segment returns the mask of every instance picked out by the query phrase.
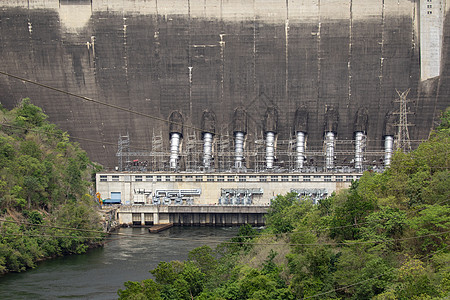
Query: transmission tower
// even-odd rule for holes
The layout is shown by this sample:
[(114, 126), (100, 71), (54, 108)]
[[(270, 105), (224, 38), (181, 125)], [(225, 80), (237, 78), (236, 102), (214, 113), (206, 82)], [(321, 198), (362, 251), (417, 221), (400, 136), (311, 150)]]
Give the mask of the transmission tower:
[(396, 125), (398, 128), (396, 140), (396, 150), (400, 149), (404, 152), (408, 152), (411, 151), (411, 146), (408, 128), (410, 126), (413, 124), (408, 124), (407, 117), (410, 113), (407, 108), (407, 103), (411, 101), (407, 100), (408, 92), (411, 90), (409, 89), (401, 93), (397, 89), (396, 91), (400, 99), (396, 99), (395, 102), (399, 103), (400, 107), (399, 111), (393, 113), (399, 115), (399, 121)]

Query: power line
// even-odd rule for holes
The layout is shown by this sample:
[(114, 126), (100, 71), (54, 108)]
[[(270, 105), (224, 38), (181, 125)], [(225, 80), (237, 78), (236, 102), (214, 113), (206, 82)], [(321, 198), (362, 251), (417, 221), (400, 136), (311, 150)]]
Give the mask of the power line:
[(108, 233), (101, 231), (98, 230), (84, 229), (69, 227), (56, 226), (43, 224), (38, 224), (26, 222), (19, 221), (15, 221), (2, 219), (0, 222), (11, 223), (33, 226), (49, 228), (58, 229), (75, 231), (90, 232), (97, 233), (108, 234)]
[[(325, 295), (331, 293), (351, 287), (358, 285), (363, 283), (380, 277), (384, 275), (386, 275), (387, 272), (385, 272), (378, 275), (365, 280), (360, 281), (346, 286), (334, 289), (324, 292), (320, 293), (310, 296), (305, 297), (302, 299), (307, 299), (314, 298)], [(418, 260), (423, 260), (436, 254), (443, 251), (445, 249), (449, 247), (448, 244), (447, 246), (426, 256)]]
[[(30, 131), (42, 134), (52, 135), (58, 137), (62, 137), (62, 134), (55, 133), (42, 131), (38, 129), (34, 128), (29, 128), (24, 126), (20, 126), (14, 125), (7, 123), (0, 123), (1, 127), (2, 126)], [(71, 139), (80, 140), (89, 142), (102, 144), (106, 144), (114, 146), (117, 146), (117, 142), (104, 142), (96, 140), (79, 137), (73, 136), (74, 135), (69, 135), (67, 136)], [(129, 148), (133, 148), (134, 149), (150, 151), (152, 149), (139, 147), (129, 146)], [(410, 140), (413, 142), (421, 143), (426, 141), (428, 140)], [(382, 152), (384, 148), (380, 147), (382, 148), (373, 148), (375, 152), (378, 151)], [(308, 141), (318, 142), (322, 142), (324, 140), (316, 140), (308, 139)], [(372, 152), (366, 151), (368, 152), (365, 152), (366, 155), (370, 155)], [(222, 135), (222, 136), (227, 137), (232, 137), (227, 135)], [(322, 148), (317, 148), (318, 151)], [(166, 122), (171, 122), (167, 120), (166, 120)], [(337, 154), (339, 154), (339, 151), (337, 151)], [(346, 140), (341, 140), (344, 141), (348, 141)], [(352, 141), (354, 140), (349, 140)]]
[[(336, 242), (307, 243), (272, 243), (252, 242), (248, 242), (220, 241), (208, 239), (200, 239), (197, 241), (203, 241), (217, 243), (232, 244), (265, 245), (277, 245), (300, 246), (315, 246), (326, 245), (333, 246), (342, 245), (365, 244), (373, 244), (399, 241), (408, 240), (427, 237), (432, 236), (437, 236), (446, 234), (450, 232), (450, 230), (432, 234), (394, 239), (389, 239), (373, 241), (358, 241)], [(153, 236), (149, 235), (140, 234), (138, 235), (134, 234), (106, 233), (100, 231), (90, 230), (86, 230), (74, 228), (67, 228), (40, 224), (36, 224), (26, 223), (26, 225), (35, 225), (44, 227), (48, 227), (58, 229), (63, 229), (79, 231), (92, 232), (104, 234), (125, 236), (132, 237), (143, 237), (147, 238)], [(194, 239), (188, 238), (178, 238), (164, 237), (158, 236), (158, 238), (166, 239), (171, 240), (182, 240), (191, 241)], [(17, 223), (21, 224), (26, 222), (13, 221), (5, 220), (0, 220), (0, 221), (12, 223)], [(237, 236), (234, 238), (244, 238), (241, 236)], [(66, 237), (70, 238), (71, 236), (58, 236), (61, 237)], [(16, 235), (27, 235), (25, 234), (13, 234)], [(86, 238), (94, 238), (92, 237), (83, 237)], [(42, 236), (41, 234), (36, 236)]]
[(354, 283), (349, 285), (324, 292), (310, 296), (305, 297), (302, 299), (307, 299), (314, 298), (328, 294), (334, 292), (349, 288), (363, 283), (380, 277), (386, 274), (387, 273), (383, 273), (365, 280)]
[[(4, 123), (0, 123), (0, 126), (10, 127), (11, 128), (22, 129), (30, 131), (41, 134), (50, 135), (57, 137), (63, 137), (62, 134), (55, 133), (49, 132), (41, 131), (38, 129), (33, 128), (29, 128), (22, 126), (18, 126)], [(112, 145), (113, 146), (117, 146), (117, 143), (109, 142), (104, 142), (96, 140), (78, 137), (75, 137), (71, 135), (67, 136), (71, 139), (79, 140), (84, 141), (95, 143)], [(147, 148), (143, 148), (135, 147), (130, 146), (130, 148), (141, 150), (148, 150)]]
[[(92, 98), (80, 95), (54, 87), (31, 80), (20, 76), (8, 73), (4, 71), (0, 71), (0, 74), (10, 77), (44, 88), (48, 89), (71, 96), (77, 98), (90, 102), (116, 109), (133, 114), (134, 114), (152, 119), (162, 122), (170, 124), (178, 125), (198, 131), (202, 132), (203, 129), (190, 125), (182, 124), (147, 114), (116, 105), (97, 100)], [(234, 137), (232, 136), (218, 133), (216, 136), (229, 137)], [(410, 140), (416, 142), (423, 142), (423, 140)], [(258, 97), (255, 97), (254, 101)], [(92, 141), (91, 139), (87, 141)], [(308, 141), (313, 141), (312, 139)], [(316, 141), (321, 141), (320, 139)]]
[(86, 236), (77, 236), (59, 235), (39, 234), (31, 234), (11, 233), (5, 233), (7, 234), (2, 234), (3, 237), (8, 236), (14, 236), (29, 237), (56, 238), (63, 238), (82, 239), (101, 239), (104, 237)]
[[(119, 235), (138, 236), (142, 236), (145, 234), (138, 234), (140, 235), (132, 234), (125, 234), (117, 232), (107, 232), (95, 230), (88, 229), (84, 229), (69, 227), (56, 226), (52, 225), (38, 224), (22, 221), (15, 221), (3, 219), (0, 219), (0, 222), (20, 224), (23, 225), (43, 227), (49, 228), (78, 231), (98, 233), (110, 235)], [(357, 224), (353, 224), (338, 226), (314, 229), (304, 230), (291, 232), (281, 233), (274, 233), (260, 234), (245, 236), (237, 236), (235, 237), (245, 238), (260, 237), (273, 236), (277, 237), (285, 235), (290, 235), (299, 233), (312, 232), (317, 232), (329, 230), (339, 229), (351, 227), (355, 227), (371, 223), (367, 221), (365, 222), (361, 222)], [(446, 202), (450, 201), (449, 199), (442, 201), (429, 205), (430, 206), (435, 206), (440, 205)], [(388, 219), (383, 219), (376, 221), (379, 222), (388, 221)], [(427, 208), (423, 208), (422, 210)]]
[[(26, 78), (12, 74), (0, 70), (0, 74), (20, 80), (37, 86), (55, 91), (61, 93), (77, 98), (90, 102), (112, 108), (133, 114), (141, 116), (163, 122), (170, 124), (178, 125), (198, 131), (202, 132), (203, 129), (190, 125), (182, 124), (151, 115), (116, 105), (108, 103), (84, 96), (83, 96), (70, 92), (57, 88), (44, 84), (30, 80)], [(217, 136), (221, 136), (232, 137), (230, 136), (221, 134), (217, 134)]]
[[(375, 241), (367, 241), (333, 242), (309, 243), (288, 243), (252, 242), (230, 241), (203, 239), (182, 238), (178, 238), (157, 236), (157, 239), (161, 239), (179, 241), (192, 241), (212, 243), (230, 244), (249, 245), (261, 245), (272, 246), (276, 245), (287, 246), (335, 246), (344, 245), (351, 246), (349, 245), (370, 244), (377, 244), (391, 242), (408, 240), (422, 238), (426, 237), (443, 235), (449, 233), (450, 231), (446, 231), (438, 233), (412, 237), (396, 239), (390, 239)], [(34, 237), (71, 238), (94, 239), (101, 238), (103, 237), (87, 236), (57, 235), (39, 234), (7, 233), (3, 233), (2, 236), (27, 236)], [(116, 239), (122, 239), (125, 237), (134, 237), (155, 238), (150, 235), (134, 235), (128, 234)], [(239, 239), (239, 236), (235, 237)]]
[[(304, 297), (304, 299), (309, 299), (314, 298), (335, 292), (359, 285), (363, 283), (367, 282), (380, 277), (388, 273), (384, 272), (376, 276), (360, 281), (341, 287), (337, 288), (310, 296)], [(95, 237), (72, 236), (67, 236), (45, 235), (27, 235), (25, 236), (43, 237), (56, 238), (54, 237), (61, 238), (77, 238), (82, 239), (87, 238), (91, 239)], [(441, 249), (430, 254), (419, 260), (423, 260), (436, 254), (441, 252), (450, 246), (446, 246), (445, 248)], [(226, 244), (248, 244), (250, 243), (234, 242), (220, 242)], [(197, 241), (216, 242), (209, 240), (202, 240), (182, 239), (185, 240), (193, 241)], [(25, 235), (19, 234), (6, 234), (6, 236), (23, 236)], [(291, 245), (309, 245), (307, 244), (288, 244)], [(278, 245), (276, 244), (268, 244), (266, 245)], [(443, 234), (449, 232), (449, 231), (442, 233)], [(172, 238), (166, 238), (169, 239), (174, 239)], [(317, 245), (322, 245), (320, 244), (314, 244)], [(437, 235), (436, 233), (432, 235)], [(430, 236), (429, 234), (425, 236)], [(399, 238), (395, 240), (400, 240)], [(417, 238), (419, 237), (414, 237)]]
[[(116, 232), (112, 232), (107, 233), (103, 231), (76, 228), (56, 226), (51, 225), (39, 224), (32, 223), (21, 221), (14, 221), (10, 220), (0, 219), (0, 222), (19, 224), (24, 225), (41, 227), (59, 229), (77, 231), (98, 233), (110, 235), (138, 236), (142, 236), (145, 234), (127, 234)], [(281, 237), (293, 234), (308, 232), (326, 231), (327, 230), (340, 229), (350, 227), (354, 227), (370, 223), (368, 222), (360, 222), (362, 223), (339, 226), (323, 228), (291, 232), (281, 233), (276, 233), (260, 234), (245, 236), (237, 236), (235, 237), (243, 238), (264, 237), (268, 237), (272, 236), (277, 237)], [(379, 222), (386, 221), (384, 220), (379, 220)]]
[[(304, 297), (304, 299), (309, 299), (314, 298), (349, 288), (372, 280), (380, 277), (388, 273), (384, 272), (376, 276), (360, 281), (341, 287), (337, 288), (310, 296)], [(91, 239), (96, 237), (73, 236), (49, 235), (34, 235), (12, 234), (6, 234), (2, 236), (26, 236), (37, 237), (60, 238), (68, 238), (87, 239)], [(436, 254), (441, 252), (450, 246), (446, 246), (445, 248), (441, 249), (430, 254), (419, 260), (423, 260)], [(226, 244), (254, 244), (256, 243), (232, 242), (219, 242)], [(202, 240), (182, 239), (185, 240), (194, 241), (217, 242), (212, 240)], [(311, 244), (287, 244), (291, 246), (294, 245), (313, 245)], [(268, 243), (266, 245), (276, 245), (278, 244)], [(437, 234), (424, 235), (426, 236), (437, 235)], [(440, 234), (448, 233), (449, 231)], [(313, 244), (316, 245), (323, 245), (321, 244)], [(256, 244), (260, 246), (261, 243)], [(172, 238), (165, 238), (168, 239), (174, 239)], [(419, 238), (418, 236), (414, 238)], [(400, 240), (399, 238), (395, 240)], [(160, 238), (162, 237), (157, 237)]]

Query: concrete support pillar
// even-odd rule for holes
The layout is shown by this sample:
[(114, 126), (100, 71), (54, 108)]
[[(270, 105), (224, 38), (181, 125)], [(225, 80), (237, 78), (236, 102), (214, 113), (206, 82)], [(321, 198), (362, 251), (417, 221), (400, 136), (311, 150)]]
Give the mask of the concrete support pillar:
[(231, 214), (231, 221), (232, 225), (238, 225), (239, 223), (238, 218), (238, 214), (234, 213), (236, 214)]

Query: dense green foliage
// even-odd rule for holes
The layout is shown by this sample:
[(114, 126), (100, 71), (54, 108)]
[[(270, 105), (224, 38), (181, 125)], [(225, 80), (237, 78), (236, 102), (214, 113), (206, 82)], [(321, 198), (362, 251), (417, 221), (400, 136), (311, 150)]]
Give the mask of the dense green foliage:
[(333, 299), (448, 299), (450, 295), (450, 170), (450, 134), (449, 125), (450, 115), (448, 110), (441, 125), (431, 137), (416, 150), (408, 154), (397, 152), (393, 158), (391, 167), (381, 174), (366, 172), (358, 182), (354, 182), (348, 190), (335, 194), (315, 205), (308, 199), (298, 199), (296, 194), (277, 196), (272, 202), (267, 218), (268, 228), (258, 235), (249, 225), (242, 227), (237, 237), (213, 250), (206, 246), (191, 251), (187, 262), (162, 262), (151, 272), (155, 278), (137, 282), (126, 282), (125, 289), (118, 292), (120, 299)]
[[(0, 114), (2, 121), (0, 133), (0, 221), (0, 248), (0, 273), (12, 271), (22, 271), (35, 265), (36, 261), (53, 256), (74, 253), (83, 253), (91, 245), (98, 242), (93, 233), (81, 231), (85, 230), (100, 229), (99, 217), (94, 209), (95, 203), (88, 194), (91, 186), (91, 174), (94, 167), (86, 155), (77, 144), (70, 142), (68, 135), (46, 121), (47, 117), (40, 108), (30, 103), (30, 99), (24, 99), (19, 106), (10, 111), (1, 109)], [(66, 230), (61, 228), (76, 228), (79, 230)]]

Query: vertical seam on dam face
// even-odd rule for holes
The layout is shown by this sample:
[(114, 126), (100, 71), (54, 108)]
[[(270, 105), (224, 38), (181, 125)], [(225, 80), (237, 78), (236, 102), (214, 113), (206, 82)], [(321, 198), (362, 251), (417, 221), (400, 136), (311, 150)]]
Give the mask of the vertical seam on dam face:
[(351, 100), (351, 96), (352, 88), (351, 90), (352, 76), (351, 66), (352, 56), (353, 31), (353, 10), (352, 12), (353, 6), (353, 0), (350, 0), (350, 13), (349, 32), (349, 36), (348, 57), (348, 96), (346, 108), (348, 109), (350, 106)]
[[(274, 141), (273, 169), (291, 170), (296, 168), (294, 116), (300, 106), (309, 114), (309, 128), (305, 136), (304, 168), (324, 168), (325, 112), (332, 106), (339, 116), (339, 125), (335, 137), (336, 166), (354, 167), (355, 146), (353, 120), (356, 111), (362, 106), (369, 111), (366, 150), (372, 153), (363, 164), (384, 166), (383, 139), (385, 113), (397, 110), (395, 90), (411, 89), (410, 98), (418, 100), (409, 107), (416, 114), (413, 121), (417, 125), (410, 133), (413, 140), (425, 139), (433, 125), (434, 116), (446, 106), (448, 77), (421, 78), (421, 69), (431, 68), (432, 75), (447, 63), (449, 55), (443, 51), (439, 64), (431, 60), (441, 47), (425, 43), (423, 25), (434, 29), (438, 37), (448, 36), (449, 22), (438, 9), (444, 6), (442, 1), (433, 1), (433, 14), (428, 15), (426, 3), (408, 0), (326, 1), (321, 0), (296, 2), (287, 0), (261, 1), (188, 0), (180, 2), (172, 0), (150, 2), (142, 0), (94, 0), (87, 5), (48, 0), (2, 0), (0, 6), (2, 47), (0, 53), (5, 59), (0, 62), (0, 70), (25, 77), (63, 90), (166, 119), (172, 111), (179, 110), (187, 126), (200, 128), (202, 110), (207, 109), (217, 114), (217, 131), (212, 140), (211, 169), (226, 165), (233, 166), (234, 148), (233, 137), (222, 137), (232, 133), (233, 112), (240, 105), (246, 108), (249, 125), (243, 143), (244, 151), (242, 164), (247, 168), (256, 169), (265, 165), (264, 133), (261, 128), (267, 107), (272, 106), (279, 110), (279, 122)], [(80, 142), (91, 158), (111, 169), (117, 165), (116, 147), (106, 145), (117, 142), (117, 137), (129, 132), (131, 146), (153, 150), (152, 132), (161, 132), (159, 170), (169, 165), (170, 147), (168, 124), (159, 121), (85, 103), (80, 105), (68, 97), (2, 76), (0, 80), (0, 99), (5, 108), (12, 108), (21, 97), (29, 96), (34, 104), (41, 106), (51, 119), (74, 137), (81, 136), (104, 143), (105, 147), (96, 143)], [(199, 159), (192, 164), (199, 170), (203, 164), (201, 134), (186, 128), (185, 137), (180, 144), (178, 167), (182, 169), (186, 166), (188, 140)]]
[[(291, 111), (291, 100), (289, 94), (289, 0), (286, 0), (286, 10), (285, 31), (285, 98), (287, 103), (288, 109), (288, 111)], [(287, 123), (290, 124), (290, 116), (288, 113), (287, 118)]]
[[(378, 106), (379, 108), (382, 100), (382, 97), (383, 77), (384, 55), (384, 48), (385, 28), (385, 1), (387, 0), (382, 0), (381, 24), (381, 41), (380, 58), (379, 75), (379, 79), (378, 84), (379, 82), (378, 89), (379, 94), (378, 97)], [(380, 121), (377, 122), (380, 123)]]
[(320, 7), (321, 0), (318, 0), (318, 9), (317, 7), (318, 13), (318, 18), (317, 39), (317, 87), (316, 85), (317, 91), (316, 110), (317, 126), (320, 120), (319, 115), (323, 115), (325, 111), (325, 107), (324, 107), (326, 103), (321, 98), (320, 88), (321, 84), (321, 58), (322, 60), (321, 53), (322, 52), (321, 45), (321, 5)]

